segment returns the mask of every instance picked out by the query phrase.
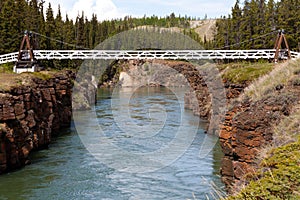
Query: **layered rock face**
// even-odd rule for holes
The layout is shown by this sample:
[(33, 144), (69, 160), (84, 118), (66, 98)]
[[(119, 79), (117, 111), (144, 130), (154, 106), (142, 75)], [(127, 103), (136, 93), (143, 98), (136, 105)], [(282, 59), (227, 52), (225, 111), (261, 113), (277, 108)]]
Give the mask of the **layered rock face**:
[(290, 115), (294, 105), (300, 104), (300, 88), (289, 86), (276, 91), (277, 90), (272, 91), (260, 100), (256, 101), (243, 100), (242, 102), (232, 106), (226, 114), (225, 121), (221, 127), (220, 142), (223, 151), (225, 155), (222, 161), (221, 173), (222, 179), (227, 186), (230, 193), (232, 193), (238, 190), (239, 186), (245, 184), (245, 175), (248, 173), (254, 172), (259, 161), (257, 157), (262, 147), (273, 141), (273, 126), (279, 123), (284, 116)]
[(28, 156), (31, 151), (46, 148), (50, 142), (53, 134), (63, 127), (67, 127), (70, 125), (72, 108), (71, 107), (71, 93), (75, 76), (73, 72), (67, 71), (66, 71), (55, 74), (52, 78), (43, 79), (35, 77), (32, 77), (28, 84), (16, 87), (4, 92), (0, 92), (0, 174), (9, 171), (19, 168), (30, 162)]

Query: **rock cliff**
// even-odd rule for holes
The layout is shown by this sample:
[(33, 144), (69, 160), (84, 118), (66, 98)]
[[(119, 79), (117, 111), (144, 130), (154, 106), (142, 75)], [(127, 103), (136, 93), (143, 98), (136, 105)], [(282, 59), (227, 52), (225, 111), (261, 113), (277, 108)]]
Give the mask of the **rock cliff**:
[(71, 93), (75, 76), (74, 72), (68, 71), (64, 71), (55, 74), (41, 77), (37, 75), (29, 75), (21, 81), (20, 79), (20, 84), (9, 89), (10, 90), (0, 91), (0, 174), (9, 171), (19, 168), (29, 163), (30, 163), (29, 157), (30, 151), (46, 148), (51, 141), (52, 135), (56, 133), (60, 128), (69, 126), (71, 119)]
[[(300, 88), (298, 83), (300, 78), (298, 74), (293, 72), (296, 68), (291, 66), (289, 71), (288, 67), (285, 65), (281, 67), (277, 67), (275, 75), (269, 75), (252, 85), (251, 93), (260, 93), (259, 98), (251, 98), (246, 96), (231, 104), (229, 109), (225, 117), (225, 121), (222, 125), (220, 135), (220, 144), (225, 155), (222, 161), (221, 173), (222, 179), (227, 186), (230, 193), (236, 193), (241, 187), (247, 183), (245, 176), (246, 174), (255, 172), (259, 164), (261, 151), (264, 147), (277, 142), (273, 139), (274, 133), (274, 126), (278, 125), (284, 117), (289, 116), (293, 111), (294, 107), (300, 104)], [(287, 77), (284, 73), (290, 74)], [(283, 76), (281, 81), (279, 76)]]

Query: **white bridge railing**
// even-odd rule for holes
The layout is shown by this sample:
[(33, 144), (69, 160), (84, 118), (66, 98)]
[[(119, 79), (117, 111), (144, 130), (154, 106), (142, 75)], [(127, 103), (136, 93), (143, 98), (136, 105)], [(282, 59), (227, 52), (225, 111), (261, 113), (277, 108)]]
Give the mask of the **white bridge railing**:
[[(79, 59), (83, 60), (88, 59), (129, 59), (168, 59), (175, 60), (179, 59), (190, 60), (198, 60), (207, 59), (211, 60), (234, 59), (273, 59), (275, 54), (275, 49), (263, 49), (261, 50), (34, 50), (34, 55), (37, 60), (49, 60), (56, 59), (60, 60), (71, 59)], [(0, 55), (0, 64), (8, 63), (17, 61), (18, 52), (8, 54)], [(300, 53), (294, 52), (292, 50), (291, 54), (292, 58), (300, 58)], [(281, 59), (287, 59), (286, 51), (282, 51), (279, 55)]]

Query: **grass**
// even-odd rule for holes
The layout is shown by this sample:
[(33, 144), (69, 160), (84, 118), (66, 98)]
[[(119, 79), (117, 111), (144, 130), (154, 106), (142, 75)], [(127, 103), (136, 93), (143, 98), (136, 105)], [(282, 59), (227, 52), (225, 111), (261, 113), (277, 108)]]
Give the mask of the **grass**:
[(34, 73), (27, 72), (19, 74), (13, 73), (9, 71), (7, 72), (2, 72), (4, 71), (0, 72), (0, 80), (2, 80), (0, 84), (0, 91), (2, 91), (6, 92), (11, 90), (12, 88), (17, 87), (23, 85), (31, 85), (32, 83), (32, 79), (33, 77), (44, 80), (48, 80), (54, 76), (52, 75), (56, 73), (51, 71), (36, 72), (32, 72)]
[(48, 80), (54, 76), (50, 74), (52, 73), (38, 72), (32, 72), (34, 73), (30, 73), (35, 77), (43, 80)]
[(11, 73), (2, 73), (4, 72), (0, 73), (0, 80), (2, 80), (0, 84), (0, 91), (9, 91), (12, 87), (21, 85), (22, 84), (22, 80), (24, 80), (25, 79), (21, 76), (17, 74)]
[(0, 73), (13, 73), (13, 69), (14, 65), (13, 63), (8, 63), (4, 64), (1, 64), (0, 67)]
[[(241, 98), (249, 98), (253, 101), (255, 101), (259, 100), (268, 93), (273, 90), (279, 89), (283, 87), (288, 84), (288, 82), (297, 76), (298, 71), (299, 73), (300, 67), (300, 61), (289, 61), (291, 62), (286, 62), (282, 64), (280, 64), (271, 72), (261, 77), (248, 87), (245, 89), (244, 96), (243, 94)], [(299, 84), (296, 81), (295, 84)]]
[(275, 144), (273, 145), (279, 146), (287, 144), (291, 142), (295, 142), (297, 137), (300, 133), (300, 103), (293, 108), (293, 111), (291, 115), (286, 117), (280, 121), (279, 125), (278, 125), (273, 128), (274, 132), (273, 136), (274, 142)]
[(242, 62), (238, 63), (232, 63), (219, 66), (219, 70), (223, 70), (222, 74), (222, 78), (232, 83), (237, 84), (242, 84), (251, 82), (273, 70), (274, 66), (274, 64), (273, 63), (261, 62), (252, 63), (248, 62)]

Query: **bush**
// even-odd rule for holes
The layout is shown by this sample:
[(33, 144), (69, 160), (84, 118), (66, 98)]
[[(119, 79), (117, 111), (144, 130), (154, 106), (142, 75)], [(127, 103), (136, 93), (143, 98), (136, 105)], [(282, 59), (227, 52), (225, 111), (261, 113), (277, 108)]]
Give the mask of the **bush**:
[(255, 174), (253, 174), (251, 179), (248, 185), (239, 193), (234, 196), (228, 197), (227, 200), (244, 199), (270, 199), (274, 200), (278, 199), (300, 199), (300, 136), (297, 142), (291, 143), (284, 146), (280, 147), (274, 149), (269, 152), (270, 157), (263, 160), (261, 166), (260, 170)]

